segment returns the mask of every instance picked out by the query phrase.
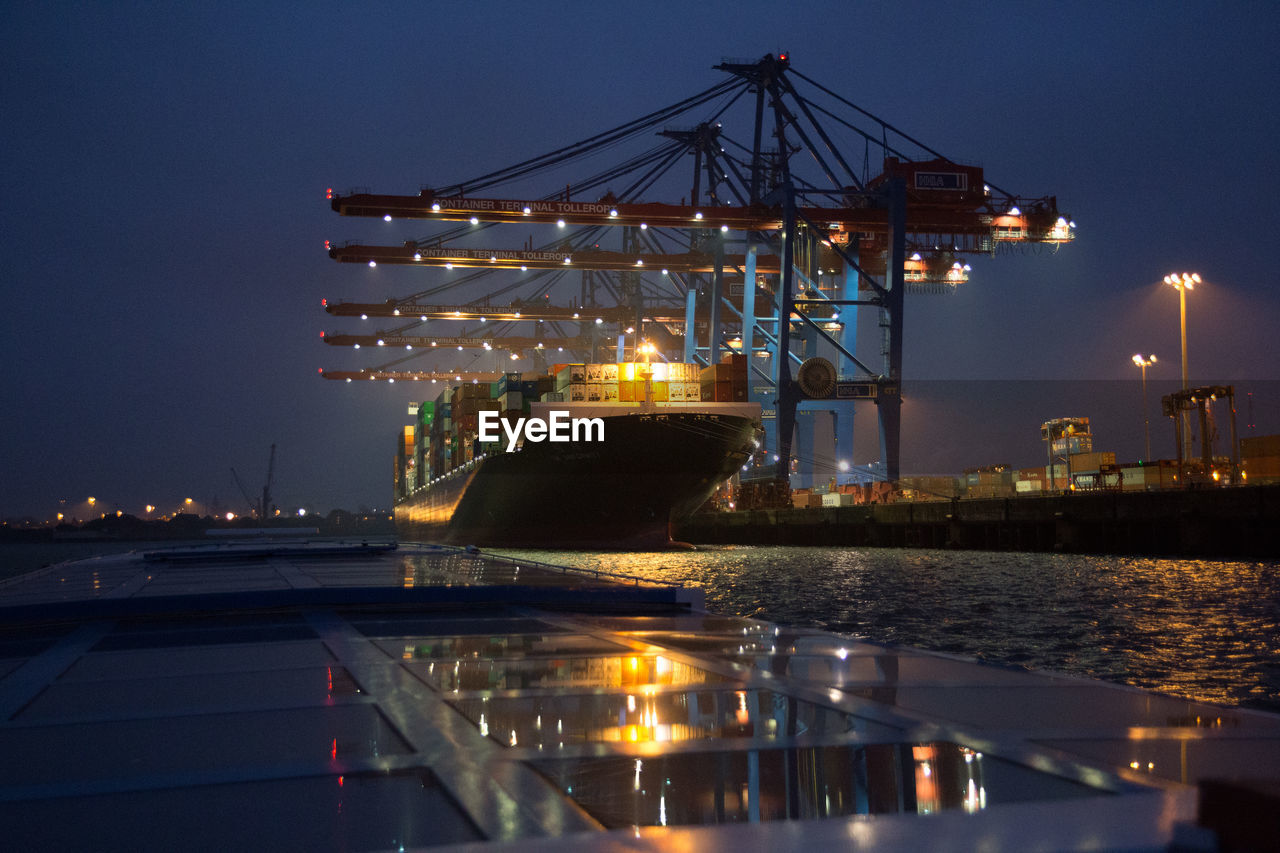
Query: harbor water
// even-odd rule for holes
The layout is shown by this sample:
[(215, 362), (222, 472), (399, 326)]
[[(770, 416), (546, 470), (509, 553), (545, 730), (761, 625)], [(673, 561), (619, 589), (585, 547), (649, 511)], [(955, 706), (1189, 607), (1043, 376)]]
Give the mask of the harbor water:
[(706, 546), (693, 551), (638, 553), (502, 550), (504, 554), (551, 563), (621, 572), (656, 580), (681, 582), (705, 588), (709, 610), (825, 629), (879, 641), (977, 657), (989, 662), (1098, 678), (1198, 700), (1280, 711), (1280, 562), (1174, 559), (1045, 553), (767, 546)]

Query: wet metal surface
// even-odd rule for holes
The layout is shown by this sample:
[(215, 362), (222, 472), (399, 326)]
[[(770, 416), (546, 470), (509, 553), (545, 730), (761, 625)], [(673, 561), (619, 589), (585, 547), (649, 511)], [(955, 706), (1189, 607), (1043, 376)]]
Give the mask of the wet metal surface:
[[(864, 844), (886, 850), (919, 850), (940, 830), (964, 848), (1025, 849), (1051, 837), (1059, 849), (1164, 849), (1177, 821), (1194, 820), (1194, 797), (1182, 786), (1206, 775), (1280, 763), (1280, 718), (1070, 678), (985, 666), (968, 659), (691, 610), (675, 592), (661, 609), (650, 598), (576, 599), (570, 608), (407, 598), (426, 586), (620, 590), (602, 580), (450, 550), (423, 548), (381, 553), (282, 553), (266, 558), (151, 560), (125, 555), (58, 567), (0, 590), (4, 656), (0, 661), (0, 823), (19, 848), (392, 850), (472, 842), (526, 849), (807, 849)], [(370, 589), (407, 593), (368, 604), (294, 603), (257, 597), (262, 590)], [(23, 621), (30, 605), (56, 605), (72, 594), (138, 605), (61, 623), (47, 610), (38, 625)], [(239, 606), (200, 609), (201, 596), (244, 585)]]

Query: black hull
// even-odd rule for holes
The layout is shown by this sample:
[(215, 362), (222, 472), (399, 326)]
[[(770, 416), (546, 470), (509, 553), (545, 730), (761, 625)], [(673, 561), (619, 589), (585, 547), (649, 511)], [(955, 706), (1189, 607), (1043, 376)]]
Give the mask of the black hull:
[(401, 540), (484, 546), (615, 548), (637, 549), (670, 547), (670, 526), (687, 518), (750, 457), (757, 427), (751, 419), (735, 415), (665, 412), (614, 416), (605, 419), (605, 440), (600, 442), (528, 443), (519, 452), (491, 454), (426, 488), (418, 490), (396, 506), (396, 528)]

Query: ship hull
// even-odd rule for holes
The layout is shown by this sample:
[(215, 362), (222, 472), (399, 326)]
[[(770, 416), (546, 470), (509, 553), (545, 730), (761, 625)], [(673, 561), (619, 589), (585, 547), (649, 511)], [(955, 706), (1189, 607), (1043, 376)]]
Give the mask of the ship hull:
[(753, 419), (734, 415), (681, 412), (618, 415), (605, 419), (604, 441), (526, 443), (518, 452), (490, 454), (412, 494), (396, 505), (396, 528), (401, 540), (484, 546), (616, 548), (636, 549), (671, 547), (670, 527), (691, 515), (729, 477), (740, 468), (752, 451), (757, 428)]

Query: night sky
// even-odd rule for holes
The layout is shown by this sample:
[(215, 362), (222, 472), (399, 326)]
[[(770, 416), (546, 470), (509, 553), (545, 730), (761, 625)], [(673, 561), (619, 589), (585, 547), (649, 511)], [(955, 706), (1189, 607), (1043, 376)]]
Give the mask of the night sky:
[[(1205, 280), (1189, 302), (1192, 382), (1231, 381), (1254, 394), (1256, 434), (1280, 432), (1280, 301), (1274, 257), (1279, 234), (1280, 8), (1271, 3), (846, 3), (818, 2), (230, 4), (6, 3), (0, 11), (0, 115), (4, 303), (1, 517), (74, 512), (92, 494), (103, 510), (173, 509), (184, 497), (246, 511), (229, 469), (235, 467), (251, 492), (262, 487), (270, 444), (278, 444), (275, 493), (282, 508), (389, 507), (395, 436), (413, 387), (322, 381), (317, 368), (359, 369), (388, 359), (322, 345), (319, 331), (373, 331), (324, 314), (320, 300), (382, 301), (439, 283), (446, 272), (338, 265), (325, 255), (324, 240), (393, 243), (429, 234), (431, 226), (339, 218), (325, 202), (326, 187), (401, 194), (464, 180), (587, 137), (716, 84), (719, 61), (789, 51), (793, 67), (959, 161), (984, 166), (988, 180), (1026, 196), (1054, 195), (1078, 225), (1076, 242), (1060, 250), (971, 259), (973, 279), (953, 296), (909, 296), (905, 316), (904, 473), (955, 473), (972, 464), (1043, 462), (1037, 426), (1048, 417), (1093, 416), (1098, 447), (1135, 459), (1143, 442), (1134, 352), (1153, 353), (1152, 400), (1178, 385), (1178, 295), (1160, 281), (1169, 271), (1198, 271)], [(1172, 453), (1171, 431), (1152, 405), (1155, 452)], [(911, 379), (952, 380), (921, 385), (913, 405)]]

